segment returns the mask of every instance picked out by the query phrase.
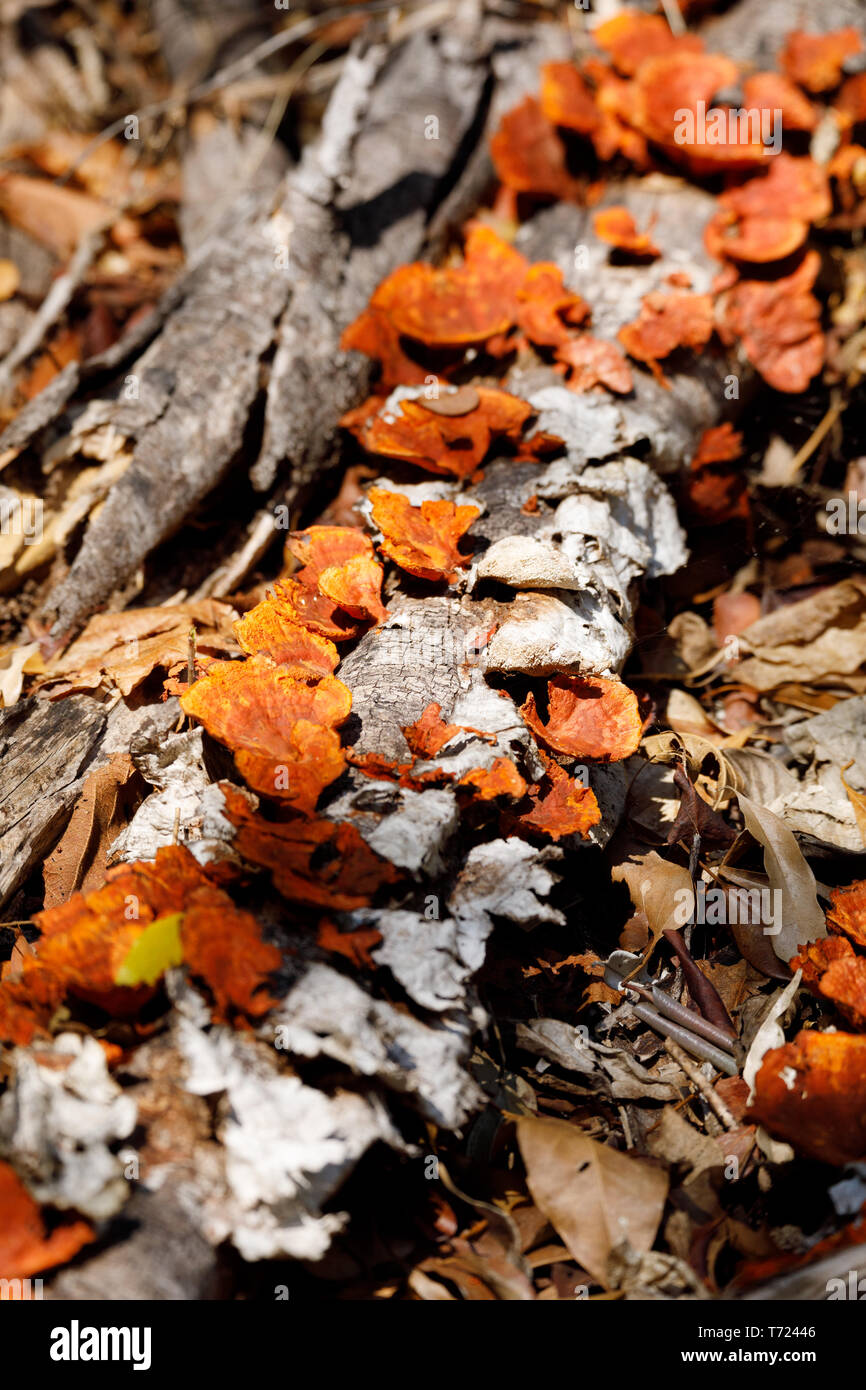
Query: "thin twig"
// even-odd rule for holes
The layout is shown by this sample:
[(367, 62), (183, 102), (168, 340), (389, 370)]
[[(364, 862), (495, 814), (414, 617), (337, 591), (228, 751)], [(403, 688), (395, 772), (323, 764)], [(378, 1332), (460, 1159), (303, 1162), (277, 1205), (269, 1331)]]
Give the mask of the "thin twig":
[(687, 33), (687, 26), (681, 11), (679, 7), (678, 0), (661, 0), (662, 6), (671, 32), (676, 35), (681, 35)]
[(705, 1076), (677, 1042), (668, 1036), (665, 1041), (665, 1049), (707, 1101), (710, 1107), (727, 1130), (737, 1131), (738, 1125), (730, 1111)]
[(317, 40), (304, 51), (283, 77), (279, 87), (274, 94), (270, 110), (263, 126), (257, 134), (253, 152), (243, 172), (243, 183), (250, 183), (261, 165), (275, 137), (292, 96), (308, 71), (328, 48), (327, 41)]
[(634, 1149), (634, 1140), (632, 1135), (626, 1107), (622, 1105), (618, 1105), (618, 1111), (622, 1126), (627, 1149)]
[(695, 1033), (727, 1052), (733, 1054), (732, 1038), (693, 1010), (682, 1004), (654, 981), (649, 987), (631, 980), (626, 984), (623, 978), (619, 984), (612, 984), (613, 974), (610, 982), (612, 988), (634, 992), (657, 1011), (691, 1032)]
[(187, 681), (189, 688), (195, 683), (196, 639), (196, 631), (194, 627), (190, 627), (188, 634), (187, 673)]
[(64, 185), (101, 145), (124, 132), (129, 115), (135, 115), (139, 121), (156, 118), (201, 100), (231, 85), (265, 59), (323, 27), (346, 16), (373, 15), (396, 9), (413, 9), (426, 4), (428, 0), (369, 0), (364, 4), (336, 6), (304, 19), (257, 45), (246, 54), (219, 71), (210, 78), (188, 90), (140, 108), (135, 113), (127, 113), (107, 126), (93, 139), (65, 173), (55, 181)]
[[(94, 231), (80, 240), (65, 272), (55, 280), (30, 324), (17, 343), (0, 363), (0, 399), (4, 399), (12, 389), (15, 371), (41, 346), (46, 333), (57, 321), (64, 312), (87, 271), (101, 242), (101, 232)], [(110, 223), (106, 221), (105, 231)]]
[(667, 1039), (672, 1039), (682, 1047), (705, 1061), (709, 1061), (714, 1068), (726, 1075), (734, 1076), (738, 1074), (737, 1064), (733, 1057), (684, 1026), (677, 1023), (671, 1019), (663, 1017), (661, 1013), (648, 1004), (639, 1003), (632, 1005), (632, 1011), (655, 1031)]
[(837, 420), (842, 410), (842, 400), (838, 394), (829, 407), (823, 418), (790, 463), (790, 478), (792, 482), (796, 475), (818, 447)]

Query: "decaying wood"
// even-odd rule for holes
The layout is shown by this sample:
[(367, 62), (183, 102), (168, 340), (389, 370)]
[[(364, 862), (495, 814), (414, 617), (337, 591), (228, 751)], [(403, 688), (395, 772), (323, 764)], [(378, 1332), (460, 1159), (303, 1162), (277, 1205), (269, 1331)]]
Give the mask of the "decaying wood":
[[(129, 355), (120, 380), (109, 381), (86, 405), (88, 423), (112, 426), (134, 445), (133, 462), (111, 490), (99, 516), (91, 522), (68, 574), (47, 598), (43, 615), (59, 636), (68, 633), (123, 585), (153, 550), (221, 480), (241, 452), (259, 451), (252, 475), (258, 487), (269, 488), (279, 466), (288, 465), (294, 498), (336, 457), (337, 419), (364, 390), (370, 365), (338, 350), (339, 335), (386, 273), (421, 250), (426, 224), (459, 175), (465, 140), (487, 101), (490, 43), (475, 60), (464, 57), (457, 33), (450, 45), (420, 33), (395, 51), (375, 41), (351, 55), (330, 105), (321, 139), (283, 189), (247, 194), (202, 248), (174, 292), (175, 308), (141, 356)], [(55, 397), (67, 411), (47, 421), (33, 409), (40, 433), (32, 434), (31, 420), (19, 417), (0, 446), (0, 455), (26, 437), (32, 448), (60, 441), (81, 411), (65, 394), (76, 382), (71, 371)], [(250, 434), (263, 384), (265, 388), (263, 435), (259, 442)], [(425, 140), (425, 116), (438, 117), (438, 139)], [(271, 369), (265, 361), (277, 341)]]
[[(320, 1258), (345, 1220), (332, 1203), (341, 1182), (375, 1142), (407, 1150), (394, 1116), (402, 1105), (441, 1128), (459, 1128), (483, 1103), (485, 1093), (470, 1064), (474, 1041), (489, 1021), (473, 982), (496, 924), (566, 923), (554, 890), (615, 827), (624, 802), (625, 773), (594, 768), (591, 779), (605, 816), (592, 841), (539, 847), (474, 826), (448, 782), (419, 791), (351, 769), (320, 804), (323, 816), (353, 824), (367, 843), (405, 873), (378, 907), (333, 914), (337, 928), (375, 927), (383, 939), (373, 950), (380, 978), (351, 978), (274, 909), (266, 881), (255, 884), (274, 941), (291, 948), (291, 977), (278, 1009), (249, 1037), (213, 1026), (194, 987), (171, 979), (172, 1013), (164, 1035), (135, 1054), (131, 1097), (153, 1128), (144, 1189), (125, 1210), (141, 1226), (130, 1240), (53, 1279), (50, 1297), (197, 1298), (219, 1296), (213, 1245), (229, 1239), (245, 1258)], [(518, 99), (557, 45), (495, 24), (476, 33), (418, 34), (393, 51), (379, 38), (355, 47), (332, 99), (320, 142), (283, 186), (247, 194), (139, 335), (83, 369), (68, 369), (6, 430), (0, 453), (57, 446), (86, 418), (132, 442), (133, 455), (39, 615), (63, 638), (126, 586), (150, 555), (232, 471), (249, 467), (258, 492), (300, 504), (339, 458), (337, 419), (368, 389), (370, 364), (339, 351), (339, 335), (391, 268), (438, 244), (485, 178), (490, 113)], [(338, 669), (354, 700), (344, 739), (354, 753), (406, 759), (404, 729), (433, 701), (462, 732), (416, 771), (459, 775), (509, 756), (529, 780), (542, 774), (538, 751), (517, 709), (520, 681), (558, 671), (616, 675), (629, 654), (640, 583), (675, 571), (685, 558), (684, 539), (662, 476), (687, 464), (704, 429), (736, 414), (747, 398), (752, 374), (738, 359), (716, 346), (686, 365), (671, 364), (667, 386), (638, 371), (633, 399), (575, 395), (548, 367), (517, 362), (504, 384), (535, 407), (539, 427), (565, 441), (565, 456), (545, 466), (493, 458), (463, 499), (480, 505), (475, 560), (458, 589), (434, 597), (404, 575), (386, 593), (389, 619), (362, 637)], [(87, 774), (122, 747), (153, 790), (111, 853), (116, 860), (140, 858), (176, 835), (204, 862), (230, 852), (233, 833), (207, 738), (174, 728), (176, 705), (138, 713), (78, 696), (53, 704), (30, 700), (0, 714), (0, 745), (6, 775), (0, 809), (0, 900), (7, 901), (54, 843)], [(679, 179), (655, 177), (608, 186), (603, 202), (628, 206), (641, 226), (654, 214), (663, 256), (648, 267), (613, 266), (589, 231), (589, 210), (563, 204), (539, 213), (522, 228), (517, 245), (532, 260), (555, 260), (593, 309), (594, 332), (610, 340), (672, 271), (688, 273), (693, 291), (706, 292), (716, 270), (701, 241), (711, 200)], [(415, 500), (456, 496), (455, 484), (438, 479), (414, 485), (389, 482)], [(265, 507), (253, 523), (242, 563), (252, 564), (270, 536)], [(327, 1086), (305, 1079), (324, 1058), (330, 1061)], [(740, 44), (757, 60), (768, 29)], [(425, 141), (425, 115), (439, 119), (439, 140)], [(135, 377), (139, 398), (125, 399), (121, 386)]]
[(4, 768), (3, 787), (0, 796), (0, 900), (5, 903), (31, 869), (51, 847), (80, 790), (83, 774), (99, 750), (106, 722), (106, 712), (96, 703), (77, 696), (57, 707), (38, 700), (21, 701), (8, 710), (0, 711), (0, 752)]

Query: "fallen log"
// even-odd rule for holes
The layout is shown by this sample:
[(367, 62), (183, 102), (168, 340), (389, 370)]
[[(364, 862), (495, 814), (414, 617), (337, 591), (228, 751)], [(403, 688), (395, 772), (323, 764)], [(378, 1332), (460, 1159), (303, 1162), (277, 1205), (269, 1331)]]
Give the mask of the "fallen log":
[[(603, 814), (583, 839), (576, 831), (542, 847), (519, 832), (495, 797), (472, 801), (458, 794), (462, 780), (510, 764), (526, 786), (542, 782), (549, 764), (521, 708), (534, 683), (556, 674), (616, 680), (630, 651), (640, 585), (676, 570), (686, 557), (683, 534), (663, 478), (688, 463), (704, 430), (736, 415), (751, 389), (751, 368), (719, 344), (656, 375), (637, 370), (633, 395), (570, 392), (550, 365), (520, 357), (501, 385), (533, 407), (536, 429), (563, 442), (550, 462), (520, 462), (494, 454), (471, 483), (376, 480), (414, 502), (456, 499), (478, 507), (472, 563), (454, 589), (434, 593), (402, 572), (388, 581), (386, 617), (350, 647), (338, 670), (353, 699), (343, 736), (352, 764), (317, 805), (321, 818), (353, 829), (366, 847), (395, 870), (371, 904), (328, 911), (337, 935), (378, 934), (369, 954), (378, 971), (359, 975), (317, 943), (304, 911), (286, 908), (263, 871), (253, 880), (249, 899), (284, 956), (280, 1002), (251, 1037), (211, 1023), (201, 994), (176, 971), (168, 978), (172, 1009), (161, 1039), (136, 1049), (127, 1073), (147, 1134), (135, 1210), (140, 1236), (53, 1280), (52, 1297), (75, 1297), (107, 1280), (131, 1297), (175, 1297), (186, 1276), (204, 1298), (216, 1284), (201, 1245), (231, 1240), (244, 1258), (320, 1259), (347, 1219), (332, 1206), (341, 1184), (374, 1143), (413, 1153), (398, 1120), (459, 1130), (485, 1102), (472, 1047), (490, 1020), (473, 982), (497, 925), (571, 927), (560, 890), (616, 828), (624, 800), (624, 773), (593, 761), (586, 778)], [(380, 41), (359, 43), (336, 90), (320, 143), (277, 196), (252, 195), (186, 274), (170, 304), (129, 352), (104, 360), (87, 404), (75, 398), (86, 372), (54, 384), (50, 415), (39, 398), (11, 427), (0, 449), (62, 448), (86, 410), (92, 427), (109, 426), (131, 445), (132, 457), (41, 611), (59, 641), (102, 604), (116, 602), (137, 570), (229, 473), (250, 465), (254, 487), (300, 505), (342, 457), (336, 420), (369, 389), (370, 363), (339, 348), (340, 335), (390, 270), (420, 253), (483, 181), (490, 110), (520, 98), (540, 54), (528, 41), (519, 62), (503, 57), (508, 29), (493, 27), (468, 50), (465, 34), (414, 37), (393, 52)], [(663, 254), (650, 265), (616, 265), (590, 233), (590, 210), (566, 203), (537, 213), (522, 228), (516, 245), (532, 261), (554, 261), (591, 308), (595, 331), (610, 341), (672, 273), (706, 294), (717, 270), (701, 235), (714, 200), (682, 179), (655, 176), (609, 182), (600, 206), (626, 206), (641, 226), (652, 216)], [(257, 809), (230, 764), (214, 775), (215, 748), (199, 731), (171, 732), (176, 706), (129, 737), (133, 760), (152, 790), (114, 853), (119, 862), (143, 858), (174, 836), (204, 864), (238, 856), (236, 798)], [(5, 732), (28, 726), (30, 763), (63, 757), (63, 776), (48, 780), (24, 840), (24, 804), (13, 795), (3, 847), (12, 851), (2, 890), (14, 894), (55, 837), (86, 771), (106, 752), (105, 716), (97, 702), (77, 696), (53, 723), (39, 704), (3, 715)], [(449, 733), (439, 747), (419, 752), (408, 781), (389, 774), (411, 757), (406, 733), (433, 704)], [(162, 1239), (176, 1190), (191, 1221), (192, 1253)], [(60, 1052), (62, 1040), (15, 1049), (23, 1088), (30, 1052)], [(139, 400), (119, 399), (117, 372), (140, 380)], [(270, 540), (270, 520), (243, 553), (251, 565)], [(132, 1268), (167, 1245), (163, 1275)], [(424, 117), (439, 119), (439, 142), (424, 143)], [(0, 1125), (0, 1151), (15, 1159), (15, 1136)], [(200, 1122), (212, 1104), (213, 1133)]]

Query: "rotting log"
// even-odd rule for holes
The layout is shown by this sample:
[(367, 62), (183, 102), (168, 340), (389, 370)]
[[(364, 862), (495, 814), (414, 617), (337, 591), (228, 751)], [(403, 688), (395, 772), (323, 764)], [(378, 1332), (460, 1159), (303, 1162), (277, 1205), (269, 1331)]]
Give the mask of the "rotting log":
[[(232, 228), (214, 238), (139, 338), (93, 367), (63, 375), (10, 426), (0, 448), (37, 451), (63, 439), (82, 410), (77, 388), (89, 385), (91, 419), (112, 425), (134, 444), (133, 457), (42, 610), (60, 637), (112, 597), (230, 470), (250, 464), (256, 487), (299, 501), (340, 456), (335, 420), (367, 390), (369, 365), (338, 350), (339, 335), (389, 269), (421, 253), (449, 208), (459, 208), (461, 179), (475, 189), (486, 156), (475, 157), (493, 104), (510, 104), (534, 83), (539, 54), (527, 40), (522, 63), (504, 59), (504, 29), (469, 57), (458, 32), (437, 45), (421, 34), (393, 53), (382, 43), (358, 45), (336, 92), (320, 143), (277, 196), (256, 194), (235, 211)], [(388, 984), (360, 982), (332, 964), (271, 904), (271, 936), (295, 952), (287, 992), (255, 1042), (205, 1027), (195, 990), (174, 980), (172, 1023), (162, 1039), (138, 1051), (130, 1071), (151, 1094), (139, 1098), (145, 1114), (162, 1114), (158, 1151), (162, 1182), (180, 1187), (209, 1243), (231, 1238), (244, 1256), (318, 1257), (342, 1222), (326, 1205), (370, 1143), (403, 1146), (389, 1107), (404, 1103), (443, 1128), (459, 1128), (484, 1100), (469, 1063), (473, 1040), (488, 1021), (471, 982), (496, 923), (565, 922), (554, 900), (557, 883), (592, 847), (573, 842), (542, 848), (463, 820), (457, 796), (447, 784), (418, 792), (350, 770), (322, 804), (322, 815), (352, 823), (370, 846), (405, 872), (385, 903), (336, 916), (339, 927), (374, 926), (383, 937), (372, 956), (389, 973)], [(358, 641), (338, 670), (354, 697), (346, 738), (357, 755), (405, 756), (403, 729), (435, 701), (445, 721), (495, 735), (495, 743), (470, 732), (446, 745), (426, 769), (460, 774), (507, 755), (530, 777), (539, 773), (538, 751), (515, 705), (521, 681), (558, 671), (615, 676), (629, 653), (635, 600), (642, 580), (672, 572), (684, 559), (683, 538), (662, 476), (687, 463), (702, 432), (736, 410), (750, 386), (742, 364), (716, 347), (668, 374), (669, 388), (644, 373), (628, 401), (570, 393), (547, 367), (517, 365), (504, 384), (536, 409), (539, 427), (565, 440), (565, 455), (549, 464), (518, 464), (495, 457), (465, 496), (483, 508), (472, 534), (486, 547), (460, 587), (444, 598), (400, 577), (386, 594), (390, 619)], [(518, 246), (532, 260), (556, 260), (593, 309), (595, 331), (608, 338), (635, 316), (642, 296), (679, 270), (700, 293), (715, 273), (701, 239), (711, 200), (686, 182), (655, 176), (607, 186), (604, 202), (629, 206), (642, 226), (653, 212), (663, 257), (648, 267), (611, 266), (588, 234), (588, 210), (564, 204), (537, 214), (521, 231)], [(29, 722), (34, 769), (47, 748), (62, 763), (54, 810), (40, 821), (36, 854), (20, 848), (23, 803), (11, 805), (4, 837), (4, 893), (13, 893), (45, 850), (102, 738), (105, 716), (94, 702), (79, 697), (58, 707), (68, 723), (43, 732), (39, 706), (3, 715), (3, 735)], [(170, 1204), (141, 1199), (134, 1212), (146, 1232), (124, 1262), (115, 1248), (53, 1281), (54, 1297), (71, 1297), (110, 1279), (113, 1296), (161, 1296), (130, 1264), (154, 1257)], [(177, 759), (202, 790), (178, 826), (189, 848), (209, 859), (233, 840), (220, 786), (210, 785), (199, 733), (176, 734)], [(323, 1091), (279, 1069), (274, 1056), (275, 1028), (294, 1067), (328, 1057), (352, 1084)], [(596, 842), (615, 828), (624, 795), (618, 770), (594, 769), (592, 779), (604, 816)], [(254, 1143), (298, 1146), (280, 1174), (252, 1175)], [(206, 1135), (189, 1097), (219, 1097), (217, 1124), (234, 1162)], [(769, 31), (756, 22), (750, 50), (746, 17), (766, 8), (749, 2), (738, 7), (741, 56), (758, 58)], [(133, 749), (141, 773), (154, 784), (154, 753), (167, 734), (161, 720)], [(439, 480), (405, 489), (413, 500), (457, 495), (454, 484)], [(186, 1255), (168, 1245), (164, 1288), (177, 1286)], [(116, 393), (117, 373), (139, 377), (140, 400), (124, 402)], [(213, 1271), (194, 1248), (196, 1289), (215, 1288)], [(423, 143), (424, 116), (440, 117), (440, 142)], [(262, 430), (251, 437), (249, 420), (261, 406)], [(725, 395), (730, 375), (738, 378), (739, 397)]]

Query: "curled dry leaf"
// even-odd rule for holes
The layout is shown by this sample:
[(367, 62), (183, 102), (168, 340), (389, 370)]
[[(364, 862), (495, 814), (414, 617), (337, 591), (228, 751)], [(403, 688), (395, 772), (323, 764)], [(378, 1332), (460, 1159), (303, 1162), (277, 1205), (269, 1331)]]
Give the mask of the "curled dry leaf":
[(0, 1161), (0, 1267), (4, 1279), (27, 1279), (73, 1258), (83, 1246), (93, 1241), (95, 1234), (91, 1226), (81, 1219), (66, 1220), (48, 1233), (39, 1207), (9, 1164)]
[(25, 160), (53, 178), (58, 179), (67, 174), (94, 196), (116, 204), (130, 202), (130, 184), (135, 184), (135, 203), (137, 207), (150, 206), (166, 192), (166, 170), (159, 168), (145, 168), (132, 157), (126, 141), (113, 139), (101, 142), (95, 149), (92, 135), (63, 129), (48, 129), (38, 141), (17, 143), (4, 149), (4, 157)]
[(705, 1019), (733, 1039), (738, 1038), (737, 1029), (730, 1017), (724, 1003), (710, 978), (702, 972), (692, 957), (679, 930), (674, 928), (667, 928), (664, 935), (678, 958), (691, 999)]
[(676, 818), (667, 835), (667, 843), (672, 845), (683, 839), (691, 843), (694, 835), (699, 834), (703, 845), (729, 848), (737, 838), (736, 832), (699, 792), (693, 781), (687, 775), (680, 764), (674, 768), (673, 776), (674, 784), (682, 797)]
[(601, 210), (593, 216), (593, 229), (596, 236), (618, 250), (641, 258), (654, 259), (661, 255), (661, 251), (653, 242), (648, 231), (640, 232), (633, 216), (626, 207), (613, 206)]
[(268, 796), (287, 801), (300, 810), (312, 811), (323, 789), (341, 775), (346, 763), (335, 728), (346, 720), (351, 710), (351, 692), (334, 676), (324, 676), (314, 685), (270, 663), (261, 653), (242, 662), (217, 662), (180, 699), (184, 712), (200, 721), (212, 736), (232, 749), (240, 773), (252, 788)]
[(426, 500), (414, 507), (404, 495), (374, 488), (369, 491), (373, 521), (383, 534), (380, 550), (403, 569), (414, 576), (430, 580), (446, 580), (451, 584), (457, 579), (457, 568), (468, 564), (468, 557), (459, 554), (458, 543), (480, 513), (480, 508), (470, 505), (458, 505), (448, 500)]
[(527, 1117), (517, 1120), (517, 1134), (532, 1199), (554, 1227), (576, 1261), (603, 1287), (610, 1287), (608, 1264), (611, 1253), (624, 1242), (638, 1253), (651, 1248), (661, 1220), (668, 1189), (668, 1179), (662, 1169), (642, 1159), (631, 1157), (587, 1137), (575, 1126), (558, 1119)]
[(815, 878), (799, 847), (793, 834), (780, 818), (739, 791), (738, 800), (748, 832), (763, 846), (765, 870), (768, 876), (774, 904), (772, 930), (766, 929), (778, 957), (787, 964), (801, 945), (820, 939), (827, 934), (823, 913), (818, 903)]
[(51, 697), (94, 689), (102, 683), (115, 686), (124, 696), (128, 695), (157, 668), (169, 669), (178, 662), (187, 659), (190, 627), (196, 631), (196, 652), (199, 657), (218, 657), (235, 654), (237, 648), (231, 629), (237, 613), (228, 605), (211, 598), (185, 604), (98, 614), (89, 620), (82, 634), (66, 650), (49, 661), (41, 684), (47, 686)]
[(109, 205), (90, 195), (52, 181), (14, 173), (4, 173), (0, 178), (0, 209), (7, 221), (18, 227), (62, 258), (70, 257), (84, 237), (104, 230), (115, 220), (116, 214)]
[(833, 676), (833, 684), (846, 684), (838, 679), (857, 671), (866, 659), (866, 581), (855, 574), (808, 597), (760, 618), (741, 633), (741, 644), (745, 655), (736, 672), (743, 682), (761, 691), (772, 690), (786, 683), (815, 684)]
[(648, 854), (636, 855), (611, 869), (614, 882), (625, 882), (637, 913), (642, 913), (648, 924), (651, 936), (650, 944), (642, 963), (646, 964), (663, 934), (668, 931), (675, 931), (692, 917), (695, 903), (694, 886), (687, 868), (662, 858), (655, 850)]
[(88, 775), (61, 839), (44, 861), (43, 876), (45, 887), (43, 906), (49, 908), (66, 901), (75, 890), (92, 890), (103, 883), (110, 845), (126, 824), (131, 797), (128, 785), (137, 774), (129, 754), (112, 754), (107, 764)]
[(766, 1053), (756, 1079), (749, 1117), (757, 1120), (774, 1134), (789, 1142), (802, 1155), (839, 1166), (866, 1158), (866, 1037), (837, 1032), (827, 1033), (810, 1030), (799, 1032), (793, 1041)]
[(519, 711), (527, 725), (548, 747), (565, 754), (604, 762), (617, 761), (631, 756), (640, 745), (642, 726), (636, 696), (623, 682), (606, 678), (561, 675), (548, 680), (548, 720), (543, 723), (537, 711), (534, 694), (530, 693)]

